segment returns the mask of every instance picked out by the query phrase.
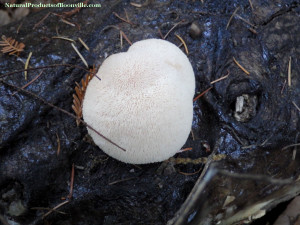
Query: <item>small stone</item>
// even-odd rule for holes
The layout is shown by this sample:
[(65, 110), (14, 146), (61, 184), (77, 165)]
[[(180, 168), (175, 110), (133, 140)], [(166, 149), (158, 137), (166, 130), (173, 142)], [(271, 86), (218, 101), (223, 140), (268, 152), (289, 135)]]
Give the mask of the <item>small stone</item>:
[(190, 36), (194, 39), (196, 39), (200, 37), (202, 32), (201, 31), (200, 26), (198, 22), (194, 21), (191, 25), (189, 31)]
[(26, 208), (22, 203), (21, 200), (16, 200), (11, 203), (9, 207), (8, 214), (12, 216), (19, 216), (25, 213), (27, 209)]

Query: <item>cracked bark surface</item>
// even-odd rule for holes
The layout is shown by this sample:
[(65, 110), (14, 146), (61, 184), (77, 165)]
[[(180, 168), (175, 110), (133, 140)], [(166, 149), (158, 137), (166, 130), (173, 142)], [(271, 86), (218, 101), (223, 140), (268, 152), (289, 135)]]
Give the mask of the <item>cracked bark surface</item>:
[[(68, 41), (51, 39), (58, 34), (75, 39), (79, 37), (92, 49), (88, 51), (76, 41), (76, 45), (89, 64), (99, 66), (107, 55), (126, 50), (130, 46), (125, 40), (121, 49), (119, 31), (109, 26), (118, 25), (132, 42), (148, 38), (160, 38), (158, 27), (164, 35), (179, 21), (186, 20), (170, 33), (167, 40), (179, 45), (179, 41), (174, 34), (178, 34), (185, 40), (190, 52), (188, 56), (193, 66), (197, 85), (196, 92), (201, 92), (212, 86), (211, 90), (194, 104), (193, 138), (189, 138), (185, 146), (194, 149), (175, 156), (196, 158), (209, 156), (202, 144), (206, 143), (219, 154), (226, 154), (226, 159), (215, 163), (216, 168), (243, 174), (261, 174), (278, 179), (291, 178), (295, 182), (285, 186), (254, 180), (233, 178), (223, 175), (214, 176), (200, 195), (193, 196), (197, 203), (184, 215), (178, 211), (193, 188), (199, 173), (189, 176), (181, 174), (177, 171), (192, 173), (203, 168), (203, 164), (175, 165), (175, 169), (166, 167), (160, 174), (162, 162), (138, 167), (121, 163), (107, 156), (87, 139), (85, 127), (77, 127), (75, 120), (60, 112), (21, 92), (11, 97), (14, 90), (0, 82), (0, 213), (7, 220), (12, 220), (19, 224), (164, 224), (177, 224), (178, 218), (182, 218), (183, 224), (215, 224), (220, 221), (224, 224), (231, 224), (243, 221), (250, 215), (262, 216), (281, 202), (291, 199), (299, 193), (299, 153), (293, 161), (293, 147), (282, 150), (285, 145), (299, 143), (300, 113), (293, 103), (300, 106), (300, 79), (299, 75), (300, 35), (299, 21), (300, 6), (297, 1), (277, 0), (272, 2), (252, 0), (253, 10), (248, 0), (240, 1), (183, 1), (148, 1), (139, 8), (131, 5), (129, 1), (101, 1), (102, 8), (86, 8), (68, 19), (73, 23), (80, 25), (80, 29), (64, 23), (52, 13), (37, 29), (33, 30), (34, 25), (50, 12), (60, 13), (66, 9), (49, 8), (28, 16), (23, 20), (1, 27), (1, 33), (26, 43), (25, 52), (19, 57), (0, 55), (1, 75), (24, 68), (24, 64), (20, 60), (26, 61), (29, 52), (33, 51), (30, 66), (35, 67), (61, 63), (84, 66)], [(70, 112), (75, 84), (87, 73), (77, 68), (59, 66), (55, 68), (44, 69), (43, 75), (26, 89)], [(245, 122), (238, 121), (233, 117), (237, 98), (244, 95), (257, 97), (256, 114)], [(73, 198), (69, 203), (60, 208), (66, 215), (55, 212), (43, 219), (43, 210), (31, 209), (38, 207), (52, 208), (64, 201), (60, 198), (68, 195), (72, 163), (76, 164)], [(20, 73), (1, 78), (17, 86), (25, 85), (24, 74)], [(189, 34), (189, 27), (194, 21), (200, 25), (201, 35), (193, 39)], [(251, 26), (235, 16), (226, 30), (227, 21), (238, 6), (237, 14), (255, 26)], [(114, 16), (113, 11), (126, 19), (124, 9), (135, 26), (125, 23)], [(290, 57), (292, 62), (291, 87), (287, 85), (287, 74)], [(245, 74), (233, 61), (233, 57), (249, 71), (250, 75)], [(229, 77), (210, 86), (210, 82), (225, 75), (230, 71)], [(227, 196), (234, 196), (234, 200), (224, 208), (223, 204)], [(29, 81), (41, 71), (28, 71)], [(21, 204), (25, 209), (19, 214), (12, 210)], [(266, 203), (263, 207), (253, 213), (253, 207), (260, 203)], [(56, 155), (58, 146), (57, 137), (60, 141), (60, 156)], [(248, 28), (255, 28), (255, 33)]]

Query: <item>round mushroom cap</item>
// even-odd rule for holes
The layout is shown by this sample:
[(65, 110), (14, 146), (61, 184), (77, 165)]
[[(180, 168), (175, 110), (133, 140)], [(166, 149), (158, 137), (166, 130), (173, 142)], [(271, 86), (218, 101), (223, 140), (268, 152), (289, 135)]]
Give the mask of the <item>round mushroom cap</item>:
[(141, 164), (163, 161), (173, 156), (185, 143), (190, 133), (193, 116), (193, 98), (195, 90), (195, 81), (193, 69), (186, 55), (176, 46), (168, 41), (157, 39), (148, 39), (134, 43), (126, 52), (111, 55), (105, 60), (97, 73), (101, 80), (93, 77), (87, 87), (83, 103), (83, 115), (84, 121), (106, 137), (126, 150), (124, 151), (104, 139), (95, 132), (88, 128), (89, 133), (98, 147), (112, 157), (126, 163)]

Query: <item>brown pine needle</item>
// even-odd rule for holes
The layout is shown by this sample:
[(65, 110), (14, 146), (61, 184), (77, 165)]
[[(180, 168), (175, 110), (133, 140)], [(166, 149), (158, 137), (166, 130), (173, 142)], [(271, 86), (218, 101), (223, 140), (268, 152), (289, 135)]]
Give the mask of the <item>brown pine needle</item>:
[(71, 45), (80, 58), (83, 62), (87, 68), (89, 68), (88, 64), (77, 48), (72, 42)]
[(142, 4), (131, 2), (130, 3), (131, 5), (137, 7), (137, 8), (141, 8), (142, 6)]
[(300, 112), (300, 108), (293, 100), (292, 102), (295, 107), (296, 107), (299, 112)]
[(158, 32), (162, 40), (163, 38), (164, 40), (164, 37), (160, 29), (161, 28), (158, 28)]
[(289, 58), (288, 71), (288, 86), (291, 87), (291, 57)]
[(89, 51), (90, 51), (90, 50), (86, 43), (79, 37), (78, 39), (83, 46)]
[(189, 53), (187, 46), (185, 42), (179, 35), (175, 34), (175, 35), (182, 43), (185, 49), (186, 54), (188, 55)]
[(239, 15), (238, 14), (234, 15), (239, 18), (239, 19), (243, 21), (249, 25), (255, 28), (256, 26), (253, 24), (249, 22), (245, 19)]
[(135, 25), (135, 24), (128, 20), (121, 17), (115, 12), (113, 12), (114, 15), (121, 20), (126, 23), (130, 24), (131, 25)]
[(254, 11), (253, 5), (251, 0), (249, 0), (250, 6), (253, 12), (253, 9)]
[(25, 80), (27, 80), (27, 73), (28, 71), (27, 70), (31, 56), (32, 56), (32, 52), (30, 52), (25, 64), (25, 69), (24, 67), (25, 71), (24, 72)]
[(49, 210), (47, 211), (52, 210), (54, 212), (56, 212), (60, 214), (66, 215), (67, 213), (57, 210), (54, 210), (50, 208), (44, 207), (33, 207), (29, 209), (36, 210)]
[(61, 148), (60, 141), (60, 137), (59, 139), (58, 133), (56, 133), (57, 141), (57, 156), (59, 156)]
[(226, 26), (226, 30), (227, 30), (232, 20), (239, 8), (240, 7), (237, 7), (231, 16)]
[(120, 31), (120, 45), (122, 49), (123, 47), (123, 36), (121, 30)]
[(171, 32), (179, 25), (185, 21), (183, 20), (180, 21), (173, 26), (167, 33), (163, 38), (165, 40), (170, 33)]
[(52, 39), (60, 39), (72, 42), (74, 42), (76, 41), (72, 39), (67, 37), (61, 36), (53, 36)]
[[(294, 144), (288, 145), (282, 148), (282, 150), (285, 150), (291, 147), (300, 146), (300, 143), (298, 143)], [(300, 111), (300, 110), (299, 109), (299, 111)]]
[(50, 210), (49, 209), (49, 213), (48, 211), (47, 213), (43, 215), (43, 219), (59, 208), (68, 203), (69, 203), (69, 200), (67, 200), (59, 204)]
[(61, 18), (61, 21), (64, 23), (74, 27), (77, 25), (73, 23), (72, 23), (67, 20), (63, 18)]
[(188, 173), (179, 171), (177, 172), (183, 175), (188, 176), (189, 176), (197, 174), (202, 170), (202, 168), (197, 171), (192, 173)]
[(34, 25), (33, 30), (34, 30), (43, 23), (44, 20), (48, 18), (50, 14), (53, 14), (50, 12), (46, 14), (39, 22)]
[(129, 177), (131, 178), (127, 178), (119, 180), (114, 181), (109, 183), (108, 185), (112, 185), (122, 182), (130, 180), (135, 179), (134, 177)]
[(190, 148), (185, 148), (178, 151), (177, 153), (182, 153), (183, 152), (192, 150), (194, 148), (188, 147)]
[(228, 71), (226, 75), (222, 76), (222, 77), (215, 80), (210, 83), (211, 85), (222, 80), (227, 78), (229, 76), (230, 72)]
[(132, 45), (132, 43), (127, 36), (121, 29), (120, 31), (120, 35), (121, 33), (123, 38), (124, 37), (127, 42), (131, 45)]
[(285, 79), (283, 86), (281, 90), (281, 93), (282, 95), (285, 88), (286, 84), (286, 80)]
[(124, 10), (127, 22), (128, 21), (130, 21), (128, 14), (125, 8), (124, 9)]
[(248, 75), (250, 75), (250, 73), (240, 64), (239, 63), (235, 58), (234, 56), (233, 59), (234, 61), (240, 69), (244, 71), (242, 72), (244, 72)]
[(207, 89), (201, 93), (196, 97), (193, 99), (193, 103), (194, 102), (204, 95), (205, 94), (210, 90), (213, 88), (211, 87)]
[(194, 134), (193, 129), (191, 129), (192, 140), (195, 141), (195, 137)]
[[(43, 71), (41, 71), (37, 76), (23, 86), (22, 85), (22, 89), (24, 89), (30, 85), (42, 75)], [(12, 95), (13, 96), (19, 91), (15, 91)]]
[(258, 32), (254, 29), (250, 27), (249, 26), (248, 30), (255, 34), (258, 34)]
[(73, 162), (72, 167), (71, 173), (70, 188), (69, 195), (66, 197), (69, 199), (71, 199), (73, 194), (74, 181), (75, 171), (75, 166)]

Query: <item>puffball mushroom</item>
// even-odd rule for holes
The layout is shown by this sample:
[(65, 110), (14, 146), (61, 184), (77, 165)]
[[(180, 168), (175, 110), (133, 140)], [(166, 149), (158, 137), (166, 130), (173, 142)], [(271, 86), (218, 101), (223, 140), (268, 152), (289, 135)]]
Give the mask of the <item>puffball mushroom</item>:
[(102, 79), (100, 81), (95, 75), (88, 84), (83, 103), (83, 115), (84, 121), (106, 137), (126, 150), (124, 151), (101, 137), (95, 132), (88, 128), (88, 132), (96, 144), (106, 153), (112, 157), (126, 163), (137, 164), (143, 164), (163, 161), (173, 156), (185, 143), (190, 133), (193, 116), (193, 99), (195, 88), (195, 81), (193, 69), (186, 55), (176, 46), (168, 41), (157, 39), (147, 39), (135, 43), (125, 52), (111, 55), (104, 61), (96, 75)]

